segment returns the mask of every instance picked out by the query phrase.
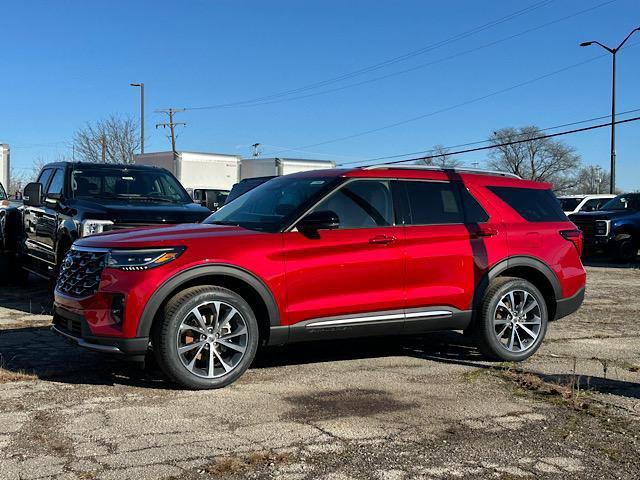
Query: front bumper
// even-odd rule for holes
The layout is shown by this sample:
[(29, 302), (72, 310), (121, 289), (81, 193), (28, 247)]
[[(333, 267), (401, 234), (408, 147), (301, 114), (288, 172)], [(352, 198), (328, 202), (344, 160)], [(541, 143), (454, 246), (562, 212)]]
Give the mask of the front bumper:
[(93, 351), (128, 356), (138, 356), (145, 355), (148, 349), (149, 343), (149, 337), (124, 338), (96, 336), (92, 335), (85, 319), (82, 315), (63, 309), (65, 308), (56, 307), (54, 313), (53, 324), (51, 328), (53, 332), (75, 343), (79, 346)]

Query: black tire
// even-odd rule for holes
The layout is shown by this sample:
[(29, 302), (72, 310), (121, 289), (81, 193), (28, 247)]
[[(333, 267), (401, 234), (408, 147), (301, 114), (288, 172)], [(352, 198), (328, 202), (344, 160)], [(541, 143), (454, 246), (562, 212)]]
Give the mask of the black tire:
[[(212, 389), (224, 387), (234, 382), (243, 374), (253, 361), (259, 342), (259, 328), (254, 313), (248, 303), (238, 294), (225, 288), (214, 286), (200, 286), (187, 289), (179, 293), (170, 300), (164, 309), (163, 316), (154, 328), (152, 340), (153, 348), (158, 365), (170, 379), (187, 388), (194, 389)], [(236, 309), (246, 326), (246, 341), (244, 354), (235, 366), (227, 373), (215, 378), (204, 378), (191, 371), (184, 365), (178, 352), (178, 331), (183, 321), (189, 314), (195, 308), (213, 302), (221, 302)], [(212, 345), (207, 345), (205, 353), (211, 356)], [(197, 342), (194, 337), (191, 342)]]
[[(542, 294), (533, 284), (524, 279), (511, 277), (499, 277), (491, 282), (484, 296), (475, 327), (476, 340), (481, 353), (490, 359), (504, 361), (523, 361), (535, 353), (541, 344), (546, 333), (548, 322), (548, 311), (546, 303)], [(522, 349), (522, 342), (531, 341), (523, 351), (511, 351), (502, 343), (498, 340), (496, 328), (503, 328), (494, 325), (494, 319), (500, 300), (511, 291), (525, 292), (533, 297), (538, 305), (538, 309), (534, 311), (539, 313), (540, 322), (537, 339), (533, 340), (525, 334), (519, 345)], [(506, 334), (513, 330), (512, 325)], [(518, 305), (516, 298), (516, 306)]]
[(614, 254), (615, 260), (626, 263), (632, 262), (636, 260), (638, 251), (638, 245), (631, 235), (626, 234), (617, 236), (615, 241)]

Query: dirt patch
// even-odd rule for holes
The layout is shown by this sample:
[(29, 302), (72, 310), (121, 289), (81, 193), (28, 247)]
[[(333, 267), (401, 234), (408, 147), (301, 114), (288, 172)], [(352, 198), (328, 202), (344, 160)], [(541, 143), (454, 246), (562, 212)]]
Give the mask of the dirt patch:
[(303, 395), (284, 398), (295, 407), (284, 416), (290, 420), (308, 422), (355, 416), (367, 417), (385, 413), (408, 410), (417, 407), (417, 404), (400, 401), (385, 391), (361, 389), (346, 389), (320, 393), (313, 395)]
[(240, 456), (232, 456), (220, 458), (213, 463), (205, 466), (202, 470), (215, 478), (226, 478), (236, 476), (244, 476), (245, 473), (250, 472), (256, 473), (258, 471), (270, 467), (272, 468), (284, 465), (291, 462), (292, 455), (287, 453), (276, 453), (269, 451), (259, 451)]

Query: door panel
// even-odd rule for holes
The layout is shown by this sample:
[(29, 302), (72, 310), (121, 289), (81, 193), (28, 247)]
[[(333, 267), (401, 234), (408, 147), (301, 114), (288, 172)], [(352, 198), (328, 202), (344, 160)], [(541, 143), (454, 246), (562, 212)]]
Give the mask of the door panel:
[(355, 313), (380, 311), (402, 308), (403, 295), (403, 272), (404, 260), (398, 246), (403, 236), (403, 227), (384, 227), (321, 231), (318, 239), (309, 238), (298, 232), (289, 232), (284, 234), (287, 293), (287, 321), (291, 324), (310, 319)]

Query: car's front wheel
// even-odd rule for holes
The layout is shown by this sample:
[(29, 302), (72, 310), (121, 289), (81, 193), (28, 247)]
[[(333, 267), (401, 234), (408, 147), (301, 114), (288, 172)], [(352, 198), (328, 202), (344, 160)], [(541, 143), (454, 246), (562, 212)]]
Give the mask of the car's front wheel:
[(158, 363), (164, 372), (174, 381), (188, 388), (197, 389), (206, 389), (219, 388), (229, 385), (241, 376), (253, 361), (258, 345), (259, 330), (256, 318), (251, 308), (243, 298), (231, 290), (214, 286), (202, 286), (187, 289), (179, 293), (166, 304), (163, 317), (154, 332), (153, 347)]
[(532, 283), (520, 278), (503, 277), (492, 281), (485, 294), (476, 329), (476, 333), (479, 347), (482, 353), (489, 358), (506, 361), (521, 361), (531, 356), (539, 347), (546, 333), (548, 321), (548, 311), (543, 295)]

